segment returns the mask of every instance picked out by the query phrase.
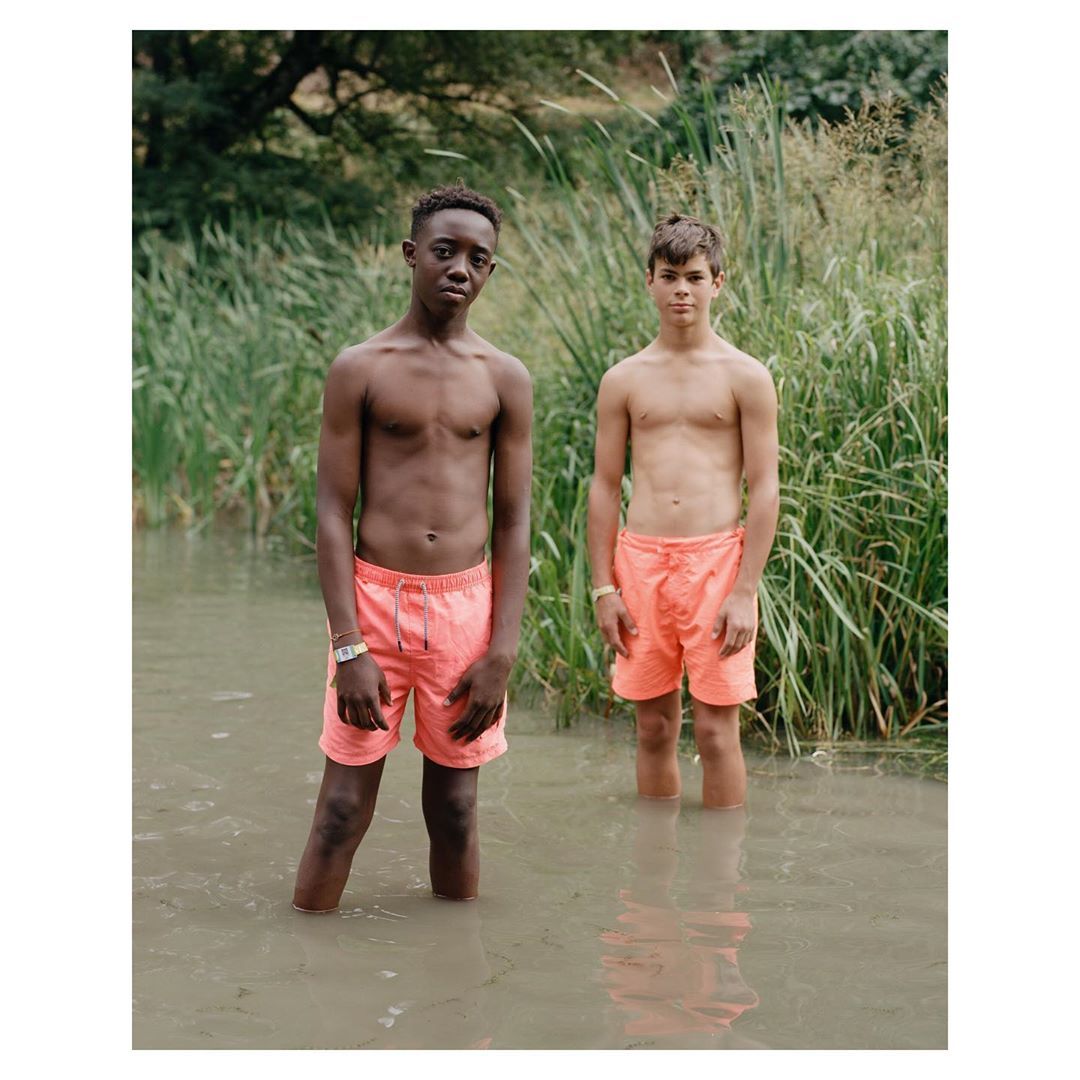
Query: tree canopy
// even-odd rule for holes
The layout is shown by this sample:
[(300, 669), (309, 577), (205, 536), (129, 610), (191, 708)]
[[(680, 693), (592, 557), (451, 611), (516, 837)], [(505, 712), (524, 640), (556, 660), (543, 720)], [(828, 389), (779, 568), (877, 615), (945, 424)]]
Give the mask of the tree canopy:
[[(305, 190), (318, 199), (350, 187), (350, 197), (362, 202), (385, 181), (414, 164), (417, 138), (429, 132), (445, 136), (466, 131), (491, 136), (500, 118), (559, 88), (576, 66), (611, 63), (644, 37), (639, 32), (367, 30), (349, 31), (172, 31), (133, 32), (133, 150), (136, 208), (227, 203), (264, 202)], [(343, 160), (350, 155), (369, 162), (368, 176), (359, 175)]]

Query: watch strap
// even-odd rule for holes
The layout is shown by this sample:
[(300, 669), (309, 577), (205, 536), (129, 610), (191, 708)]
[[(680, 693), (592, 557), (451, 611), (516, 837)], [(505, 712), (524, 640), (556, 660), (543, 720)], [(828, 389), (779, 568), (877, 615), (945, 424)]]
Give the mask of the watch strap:
[(339, 663), (355, 659), (360, 656), (369, 651), (367, 644), (362, 641), (357, 643), (351, 643), (342, 647), (333, 649), (335, 658)]

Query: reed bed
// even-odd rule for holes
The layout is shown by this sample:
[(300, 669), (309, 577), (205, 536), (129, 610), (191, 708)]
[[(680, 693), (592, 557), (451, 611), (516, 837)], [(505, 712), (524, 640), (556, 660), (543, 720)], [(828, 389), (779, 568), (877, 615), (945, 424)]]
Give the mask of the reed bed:
[[(797, 753), (807, 741), (886, 737), (946, 727), (946, 487), (945, 106), (939, 102), (905, 126), (893, 102), (870, 104), (847, 125), (816, 130), (784, 123), (769, 86), (731, 93), (722, 112), (705, 86), (703, 131), (672, 84), (668, 129), (628, 106), (626, 124), (603, 128), (585, 118), (558, 143), (523, 129), (544, 178), (505, 197), (510, 216), (501, 245), (504, 267), (477, 308), (474, 326), (529, 364), (536, 388), (532, 565), (515, 691), (542, 695), (563, 724), (586, 711), (629, 716), (629, 708), (611, 698), (604, 651), (592, 620), (585, 529), (586, 498), (592, 465), (595, 390), (605, 369), (655, 336), (656, 317), (643, 285), (643, 261), (652, 225), (663, 214), (682, 209), (719, 224), (728, 238), (727, 283), (716, 306), (718, 332), (769, 366), (779, 392), (782, 502), (777, 538), (760, 593), (759, 698), (749, 717), (766, 739)], [(310, 546), (314, 536), (314, 480), (321, 387), (334, 353), (397, 319), (408, 302), (408, 281), (396, 247), (379, 237), (248, 222), (208, 228), (177, 243), (144, 233), (137, 248), (134, 311), (134, 465), (137, 516), (148, 526), (176, 519), (194, 528), (225, 511), (242, 510), (253, 530)], [(463, 164), (468, 182), (497, 191), (497, 177)]]
[(310, 545), (314, 536), (314, 481), (323, 380), (328, 363), (341, 348), (364, 338), (399, 317), (408, 300), (408, 279), (390, 268), (398, 253), (354, 234), (342, 236), (329, 227), (310, 233), (289, 226), (248, 221), (228, 230), (216, 224), (174, 243), (144, 232), (137, 249), (133, 315), (134, 334), (133, 453), (137, 519), (151, 527), (172, 519), (197, 528), (222, 511), (242, 511), (257, 534), (277, 533)]

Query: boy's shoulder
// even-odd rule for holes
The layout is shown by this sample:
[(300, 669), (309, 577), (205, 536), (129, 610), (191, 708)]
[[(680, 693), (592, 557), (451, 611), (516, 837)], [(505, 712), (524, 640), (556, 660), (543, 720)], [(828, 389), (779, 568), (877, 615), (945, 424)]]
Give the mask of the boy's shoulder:
[(766, 364), (723, 339), (718, 339), (718, 347), (715, 354), (718, 361), (726, 366), (736, 390), (742, 387), (750, 390), (762, 387), (766, 384), (773, 386), (773, 378)]
[(531, 385), (531, 376), (525, 364), (517, 357), (498, 348), (474, 332), (471, 341), (477, 356), (490, 366), (492, 376), (497, 382), (504, 383), (510, 387)]
[(627, 387), (638, 377), (656, 369), (661, 361), (655, 347), (655, 342), (635, 353), (625, 357), (611, 365), (601, 377), (601, 385), (611, 389)]
[(359, 343), (343, 348), (337, 355), (331, 365), (331, 370), (360, 373), (368, 369), (380, 359), (388, 355), (402, 350), (404, 346), (399, 334), (395, 333), (396, 327), (388, 327)]

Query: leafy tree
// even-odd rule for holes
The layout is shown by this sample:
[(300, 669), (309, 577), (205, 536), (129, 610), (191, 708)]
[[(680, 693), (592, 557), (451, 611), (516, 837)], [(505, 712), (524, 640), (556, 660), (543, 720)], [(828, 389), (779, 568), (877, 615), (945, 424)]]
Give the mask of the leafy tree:
[(866, 91), (890, 92), (913, 106), (924, 106), (947, 69), (947, 32), (943, 31), (768, 30), (704, 32), (692, 65), (694, 77), (704, 78), (720, 88), (763, 77), (783, 83), (787, 90), (784, 107), (792, 118), (843, 122), (849, 113), (858, 111)]
[[(288, 213), (306, 200), (365, 207), (398, 176), (417, 167), (418, 138), (436, 131), (443, 140), (465, 132), (483, 138), (498, 133), (500, 120), (558, 87), (575, 66), (602, 65), (632, 48), (643, 36), (638, 32), (369, 30), (317, 31), (134, 31), (133, 36), (133, 148), (136, 206), (159, 221), (237, 206), (258, 206), (271, 213)], [(348, 159), (356, 157), (365, 167), (350, 170)]]

